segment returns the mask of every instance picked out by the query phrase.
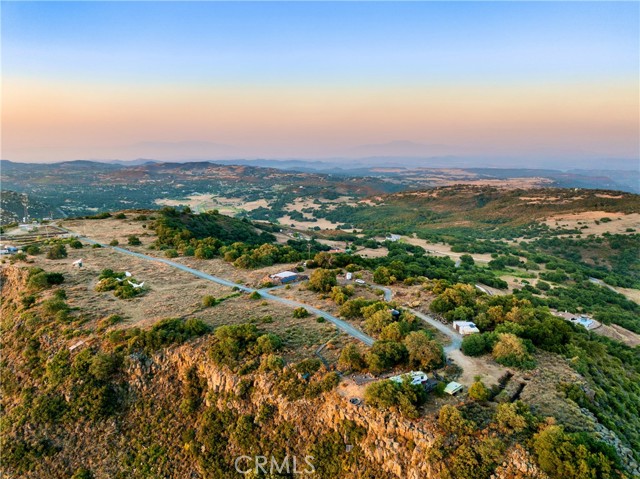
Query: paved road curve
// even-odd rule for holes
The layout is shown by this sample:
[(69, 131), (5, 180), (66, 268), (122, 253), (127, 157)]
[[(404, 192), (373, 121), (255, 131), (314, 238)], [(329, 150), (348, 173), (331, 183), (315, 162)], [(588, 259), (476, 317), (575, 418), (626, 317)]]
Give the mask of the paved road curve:
[[(273, 295), (266, 290), (257, 290), (204, 272), (167, 259), (154, 257), (141, 253), (135, 252), (116, 246), (112, 247), (98, 242), (89, 238), (80, 236), (80, 239), (91, 244), (98, 244), (105, 248), (110, 248), (118, 252), (136, 257), (143, 260), (162, 263), (175, 268), (194, 275), (200, 278), (233, 288), (234, 287), (248, 293), (252, 293), (256, 291), (265, 299), (282, 303), (292, 307), (303, 307), (315, 314), (322, 317), (332, 323), (339, 329), (369, 346), (374, 343), (374, 339), (346, 322), (324, 311), (306, 304)], [(71, 233), (75, 234), (74, 232), (67, 230)]]

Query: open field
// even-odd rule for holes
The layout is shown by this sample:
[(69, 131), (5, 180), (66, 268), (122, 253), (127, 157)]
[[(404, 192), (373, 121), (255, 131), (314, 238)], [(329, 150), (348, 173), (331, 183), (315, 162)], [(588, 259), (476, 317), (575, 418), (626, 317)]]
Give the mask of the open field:
[[(86, 246), (81, 249), (68, 248), (69, 256), (63, 260), (49, 260), (40, 255), (29, 258), (32, 266), (39, 266), (47, 271), (64, 273), (65, 277), (64, 288), (67, 293), (69, 305), (81, 311), (90, 311), (92, 316), (86, 317), (82, 328), (95, 328), (99, 320), (115, 314), (120, 315), (124, 321), (113, 327), (150, 327), (161, 319), (197, 317), (214, 327), (223, 325), (253, 322), (262, 330), (278, 334), (285, 342), (285, 358), (289, 360), (299, 360), (313, 355), (317, 347), (331, 339), (340, 342), (342, 337), (331, 323), (319, 323), (313, 318), (292, 318), (293, 309), (274, 302), (248, 299), (247, 293), (227, 300), (217, 306), (207, 308), (202, 306), (203, 296), (209, 295), (219, 298), (231, 294), (233, 289), (194, 276), (160, 263), (153, 263), (121, 254), (109, 248), (90, 248)], [(149, 290), (143, 295), (127, 300), (118, 299), (110, 292), (95, 292), (100, 272), (107, 267), (116, 271), (130, 271), (138, 281), (144, 281)], [(200, 261), (199, 267), (209, 264), (211, 272), (233, 267), (220, 260)], [(72, 261), (83, 258), (83, 267), (79, 269), (72, 267)], [(249, 271), (245, 273), (263, 274)]]
[[(138, 236), (145, 247), (155, 239), (154, 231), (146, 228), (148, 221), (134, 221), (129, 218), (125, 219), (116, 219), (112, 217), (99, 220), (76, 219), (66, 220), (59, 222), (61, 226), (70, 230), (79, 235), (90, 237), (95, 240), (107, 244), (115, 238), (122, 245), (127, 245), (127, 238), (132, 235)], [(132, 217), (137, 215), (127, 213), (127, 216)]]
[[(607, 212), (603, 211), (587, 211), (583, 212), (566, 214), (558, 214), (549, 217), (543, 222), (551, 228), (556, 228), (579, 229), (585, 234), (590, 234), (601, 235), (607, 232), (613, 234), (628, 234), (627, 229), (631, 229), (636, 230), (640, 229), (640, 213), (632, 213), (628, 214)], [(603, 218), (608, 218), (612, 221), (601, 221)]]
[(260, 207), (268, 207), (267, 201), (263, 199), (252, 201), (245, 201), (240, 198), (227, 197), (210, 194), (194, 194), (182, 199), (174, 199), (164, 198), (156, 199), (155, 204), (163, 206), (189, 206), (193, 211), (202, 212), (216, 209), (222, 214), (233, 216), (242, 211), (250, 211)]
[(594, 330), (594, 332), (621, 342), (631, 347), (635, 347), (640, 346), (640, 335), (615, 324), (608, 325), (602, 324), (601, 326)]
[[(30, 258), (35, 262), (31, 265), (41, 267), (47, 271), (62, 272), (65, 276), (64, 288), (67, 292), (70, 306), (93, 312), (89, 323), (112, 314), (121, 315), (125, 320), (123, 325), (149, 326), (161, 319), (172, 317), (189, 317), (199, 310), (203, 295), (224, 296), (231, 293), (231, 289), (206, 281), (176, 270), (166, 265), (152, 263), (123, 255), (107, 248), (90, 249), (86, 246), (81, 249), (68, 248), (68, 258), (61, 260), (48, 260), (41, 255)], [(130, 271), (138, 281), (144, 281), (149, 291), (143, 295), (127, 300), (118, 299), (110, 292), (94, 292), (100, 272), (107, 267), (115, 271)], [(79, 269), (72, 267), (71, 262), (83, 258), (83, 267)]]
[(338, 227), (338, 223), (332, 222), (323, 218), (312, 218), (311, 216), (307, 215), (310, 219), (310, 221), (301, 221), (292, 219), (290, 215), (285, 215), (278, 218), (278, 222), (281, 224), (293, 227), (294, 228), (304, 230), (308, 230), (313, 228), (317, 226), (322, 229), (335, 229)]
[[(452, 252), (450, 245), (438, 243), (433, 243), (419, 238), (415, 237), (402, 237), (402, 241), (405, 241), (410, 244), (422, 247), (429, 253), (441, 256), (448, 256), (454, 259), (454, 260), (467, 253), (460, 253)], [(481, 263), (487, 263), (492, 259), (490, 254), (481, 254), (475, 253), (471, 255), (475, 261)]]

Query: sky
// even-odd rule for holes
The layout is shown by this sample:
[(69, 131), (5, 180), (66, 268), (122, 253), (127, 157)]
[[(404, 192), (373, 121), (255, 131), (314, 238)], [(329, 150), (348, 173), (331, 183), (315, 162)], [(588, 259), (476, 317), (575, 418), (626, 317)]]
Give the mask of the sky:
[(599, 167), (598, 160), (622, 157), (636, 164), (639, 158), (640, 10), (639, 2), (492, 2), (334, 2), (193, 2), (1, 2), (2, 129), (2, 158), (17, 161), (42, 162), (81, 159), (118, 159), (313, 158), (400, 154), (409, 156), (454, 155), (526, 166), (543, 160)]

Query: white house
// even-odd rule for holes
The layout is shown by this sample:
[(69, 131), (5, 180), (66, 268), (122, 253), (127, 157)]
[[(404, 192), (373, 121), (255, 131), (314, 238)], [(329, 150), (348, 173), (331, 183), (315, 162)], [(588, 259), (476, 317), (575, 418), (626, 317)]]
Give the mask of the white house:
[(453, 321), (453, 328), (458, 332), (463, 335), (475, 334), (480, 332), (476, 325), (472, 322), (464, 321)]
[(393, 234), (389, 234), (391, 235), (386, 236), (385, 240), (395, 242), (401, 239), (401, 235)]

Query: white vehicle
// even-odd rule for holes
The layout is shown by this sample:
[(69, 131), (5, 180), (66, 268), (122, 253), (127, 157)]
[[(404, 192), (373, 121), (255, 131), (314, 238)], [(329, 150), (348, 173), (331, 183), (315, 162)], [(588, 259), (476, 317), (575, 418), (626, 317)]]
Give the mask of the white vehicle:
[(355, 279), (355, 283), (362, 284), (363, 284), (363, 285), (367, 283), (364, 280), (360, 279)]
[(421, 371), (411, 371), (411, 372), (396, 376), (391, 377), (388, 379), (397, 383), (402, 383), (406, 378), (410, 379), (412, 385), (418, 385), (427, 383), (428, 379), (427, 374)]

